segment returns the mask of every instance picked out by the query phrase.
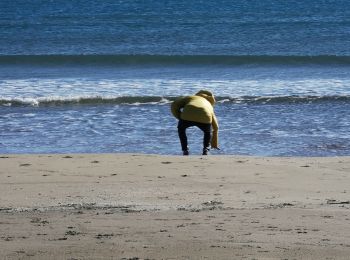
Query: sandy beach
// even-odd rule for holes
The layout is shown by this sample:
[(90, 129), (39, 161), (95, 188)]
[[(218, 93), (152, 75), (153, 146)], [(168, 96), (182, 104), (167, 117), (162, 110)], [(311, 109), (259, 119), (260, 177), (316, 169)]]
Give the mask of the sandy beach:
[(50, 154), (44, 155), (0, 155), (0, 259), (350, 259), (350, 157), (296, 158), (217, 156), (191, 156), (187, 157), (129, 154)]

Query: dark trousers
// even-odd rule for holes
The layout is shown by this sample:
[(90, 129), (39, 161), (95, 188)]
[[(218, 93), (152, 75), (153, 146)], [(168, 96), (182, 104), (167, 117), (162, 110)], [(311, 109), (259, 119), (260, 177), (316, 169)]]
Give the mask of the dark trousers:
[(179, 120), (178, 127), (178, 132), (179, 138), (181, 143), (182, 151), (184, 151), (188, 150), (188, 144), (187, 140), (186, 129), (189, 127), (195, 126), (199, 128), (203, 131), (204, 135), (203, 140), (203, 149), (205, 148), (209, 148), (211, 137), (211, 124), (200, 123), (196, 122), (183, 120)]

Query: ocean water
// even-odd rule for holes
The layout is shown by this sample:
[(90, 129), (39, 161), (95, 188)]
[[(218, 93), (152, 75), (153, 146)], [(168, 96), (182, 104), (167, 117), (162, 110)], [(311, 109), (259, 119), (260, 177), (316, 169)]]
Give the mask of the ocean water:
[[(215, 109), (220, 124), (219, 137), (221, 149), (211, 153), (269, 156), (335, 156), (350, 155), (350, 2), (345, 0), (276, 1), (154, 1), (38, 1), (2, 0), (0, 7), (0, 153), (60, 153), (113, 152), (167, 154), (181, 154), (177, 133), (177, 122), (170, 112), (170, 103), (179, 96), (191, 95), (201, 89), (211, 90), (217, 98)], [(201, 154), (202, 133), (197, 128), (189, 128), (188, 133), (191, 154)]]

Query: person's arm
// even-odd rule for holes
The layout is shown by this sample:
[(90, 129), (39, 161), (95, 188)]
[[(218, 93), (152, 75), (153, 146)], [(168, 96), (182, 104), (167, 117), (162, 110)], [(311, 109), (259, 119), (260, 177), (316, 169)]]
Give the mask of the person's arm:
[(181, 109), (185, 106), (187, 102), (187, 98), (185, 97), (181, 98), (180, 98), (174, 101), (171, 105), (171, 111), (174, 116), (175, 117), (180, 120), (181, 113)]
[(217, 119), (214, 113), (213, 114), (212, 120), (213, 134), (211, 142), (211, 147), (215, 149), (219, 149), (218, 140), (218, 131), (219, 127)]

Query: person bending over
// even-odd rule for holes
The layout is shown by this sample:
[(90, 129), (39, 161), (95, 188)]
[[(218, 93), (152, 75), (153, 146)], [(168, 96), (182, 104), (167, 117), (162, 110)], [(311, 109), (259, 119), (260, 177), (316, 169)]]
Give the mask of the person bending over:
[[(210, 149), (210, 144), (213, 149), (219, 149), (218, 144), (218, 122), (215, 115), (213, 107), (215, 103), (215, 99), (213, 95), (210, 91), (205, 90), (201, 90), (193, 96), (188, 96), (180, 98), (174, 101), (171, 105), (171, 110), (173, 115), (179, 120), (178, 125), (178, 133), (183, 153), (183, 155), (189, 155), (188, 143), (187, 140), (186, 129), (189, 127), (195, 126), (199, 128), (203, 131), (204, 135), (203, 142), (203, 151), (202, 155), (207, 155)], [(213, 135), (211, 133), (213, 127)]]

